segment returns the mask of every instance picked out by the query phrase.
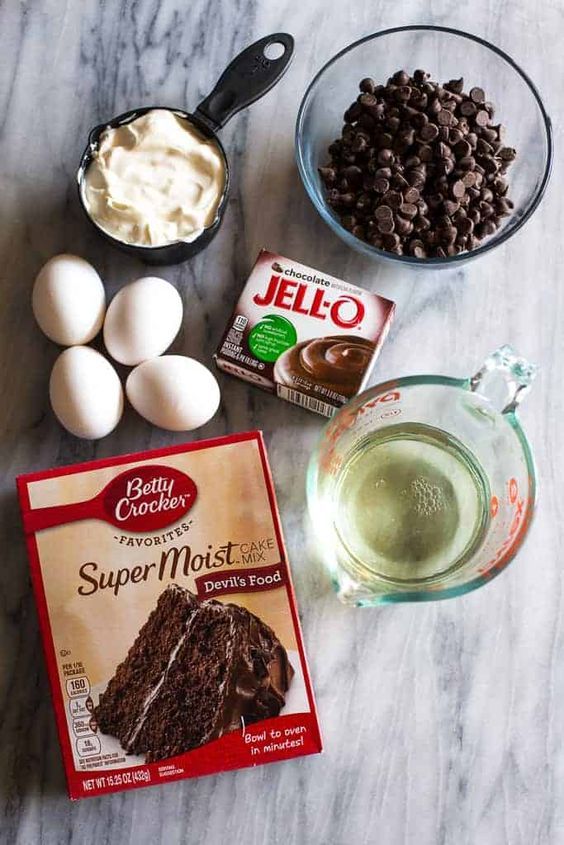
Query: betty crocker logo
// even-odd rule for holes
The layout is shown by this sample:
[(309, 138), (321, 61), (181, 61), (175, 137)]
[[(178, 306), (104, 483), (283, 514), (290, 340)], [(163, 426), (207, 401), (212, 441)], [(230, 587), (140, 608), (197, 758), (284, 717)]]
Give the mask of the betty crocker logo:
[(264, 294), (255, 294), (253, 300), (256, 305), (263, 306), (272, 306), (289, 311), (305, 315), (321, 320), (329, 320), (339, 327), (345, 329), (351, 329), (361, 324), (365, 314), (364, 304), (358, 299), (351, 295), (340, 295), (334, 302), (327, 298), (326, 293), (322, 288), (314, 288), (306, 283), (294, 281), (278, 275), (272, 275), (267, 288)]
[(192, 508), (197, 496), (197, 487), (192, 478), (177, 469), (159, 465), (149, 465), (135, 468), (121, 474), (110, 483), (104, 492), (103, 507), (109, 522), (131, 532), (147, 532), (161, 529), (175, 522), (182, 517)]

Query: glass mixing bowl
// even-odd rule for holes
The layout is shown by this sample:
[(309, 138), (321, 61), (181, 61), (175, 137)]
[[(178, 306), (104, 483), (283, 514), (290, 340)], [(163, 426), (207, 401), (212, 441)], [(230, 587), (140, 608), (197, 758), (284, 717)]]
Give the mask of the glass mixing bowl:
[[(349, 246), (369, 256), (416, 267), (442, 268), (460, 264), (478, 257), (506, 241), (523, 226), (537, 208), (547, 186), (552, 165), (553, 147), (551, 123), (537, 89), (521, 68), (500, 49), (473, 35), (445, 27), (423, 26), (407, 26), (390, 29), (365, 37), (342, 50), (321, 69), (308, 87), (299, 109), (296, 128), (296, 151), (299, 173), (309, 196), (320, 215), (335, 233)], [(478, 85), (485, 90), (486, 96), (496, 107), (495, 119), (506, 127), (506, 143), (517, 150), (517, 157), (508, 172), (509, 194), (515, 205), (512, 215), (504, 219), (499, 229), (475, 250), (446, 258), (420, 258), (391, 254), (357, 238), (343, 227), (325, 199), (325, 189), (317, 170), (329, 161), (327, 150), (331, 142), (340, 135), (344, 112), (357, 96), (359, 81), (368, 76), (383, 84), (399, 68), (411, 73), (419, 67), (430, 73), (432, 79), (441, 83), (463, 76), (466, 90)]]

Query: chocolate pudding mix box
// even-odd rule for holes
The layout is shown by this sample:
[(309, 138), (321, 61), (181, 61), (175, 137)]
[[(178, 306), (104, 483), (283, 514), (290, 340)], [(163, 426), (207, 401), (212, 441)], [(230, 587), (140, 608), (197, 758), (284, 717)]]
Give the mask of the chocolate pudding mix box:
[(32, 577), (70, 797), (79, 798), (286, 759), (321, 751), (321, 740), (272, 481), (261, 433), (251, 432), (20, 476), (17, 481)]
[(214, 357), (218, 368), (301, 407), (329, 417), (366, 386), (373, 366), (389, 330), (395, 307), (394, 303), (376, 294), (277, 254), (262, 250), (246, 283)]

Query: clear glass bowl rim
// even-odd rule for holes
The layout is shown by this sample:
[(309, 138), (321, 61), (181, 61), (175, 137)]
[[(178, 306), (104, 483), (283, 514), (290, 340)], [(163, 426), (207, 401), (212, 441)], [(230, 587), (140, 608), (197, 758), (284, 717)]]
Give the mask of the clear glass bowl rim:
[[(483, 38), (467, 32), (449, 27), (430, 25), (406, 25), (385, 29), (366, 36), (345, 47), (330, 59), (317, 73), (308, 86), (302, 99), (298, 112), (295, 131), (295, 146), (298, 171), (311, 201), (325, 222), (352, 248), (364, 252), (391, 261), (422, 267), (441, 267), (453, 265), (477, 258), (506, 241), (520, 229), (530, 218), (539, 205), (548, 184), (552, 168), (554, 149), (552, 124), (538, 90), (530, 78), (508, 54)], [(444, 258), (417, 258), (413, 256), (400, 256), (384, 251), (358, 239), (346, 230), (330, 213), (326, 204), (318, 201), (309, 170), (302, 155), (303, 124), (305, 112), (312, 94), (324, 73), (343, 56), (365, 43), (392, 34), (410, 31), (441, 32), (470, 40), (495, 53), (516, 71), (529, 88), (539, 108), (544, 124), (546, 134), (547, 152), (544, 173), (538, 188), (524, 215), (513, 225), (508, 227), (497, 236), (487, 239), (485, 243), (474, 250), (462, 252), (458, 255)]]
[[(522, 547), (529, 533), (536, 511), (538, 500), (538, 476), (531, 447), (514, 409), (503, 414), (518, 438), (526, 464), (529, 486), (523, 520), (512, 542), (500, 559), (488, 572), (473, 577), (463, 584), (428, 591), (424, 589), (386, 594), (359, 604), (369, 606), (409, 602), (420, 602), (441, 600), (464, 595), (490, 582), (508, 567)], [(402, 377), (381, 382), (367, 389), (352, 399), (344, 408), (356, 403), (360, 405), (379, 394), (412, 386), (436, 385), (471, 391), (471, 378), (457, 378), (439, 375), (415, 375)], [(326, 431), (334, 419), (324, 425), (309, 461), (306, 476), (306, 490), (308, 510), (311, 516), (311, 507), (316, 495), (317, 475), (319, 468), (319, 456)]]

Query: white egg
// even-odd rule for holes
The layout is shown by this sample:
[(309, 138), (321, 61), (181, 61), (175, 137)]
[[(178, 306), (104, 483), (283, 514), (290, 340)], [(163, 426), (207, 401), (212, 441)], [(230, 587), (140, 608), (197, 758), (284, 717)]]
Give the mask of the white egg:
[(125, 286), (115, 295), (108, 308), (104, 325), (104, 342), (109, 353), (116, 361), (129, 366), (134, 366), (146, 360), (159, 356), (171, 345), (181, 326), (183, 312), (182, 301), (178, 291), (168, 281), (155, 277), (143, 277)]
[(75, 346), (63, 351), (56, 360), (50, 376), (49, 392), (52, 409), (62, 425), (70, 432), (78, 437), (89, 439), (99, 439), (110, 433), (117, 425), (122, 415), (124, 402), (122, 385), (116, 371), (106, 358), (94, 349), (83, 346)]
[(212, 373), (203, 365), (194, 359), (184, 356), (170, 355), (152, 359), (141, 364), (130, 373), (126, 382), (126, 393), (130, 402), (140, 415), (156, 426), (173, 431), (190, 431), (203, 425), (216, 413), (220, 399), (220, 392), (218, 384)]
[(87, 261), (77, 256), (69, 254), (63, 254), (52, 257), (43, 267), (35, 279), (32, 296), (32, 308), (37, 323), (46, 336), (60, 345), (69, 346), (84, 344), (93, 339), (102, 327), (105, 311), (105, 290), (99, 275)]

